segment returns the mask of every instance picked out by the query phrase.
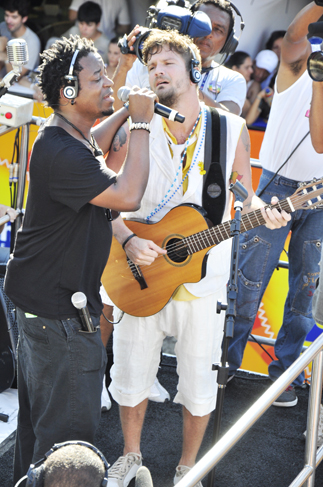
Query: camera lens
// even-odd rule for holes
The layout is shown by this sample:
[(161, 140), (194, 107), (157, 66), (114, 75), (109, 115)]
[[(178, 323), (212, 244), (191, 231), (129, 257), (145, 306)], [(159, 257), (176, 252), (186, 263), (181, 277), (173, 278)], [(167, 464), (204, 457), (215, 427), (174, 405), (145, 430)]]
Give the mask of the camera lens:
[(307, 66), (308, 72), (311, 78), (315, 81), (322, 82), (323, 80), (323, 52), (321, 51), (317, 51), (312, 53), (309, 57), (307, 62)]

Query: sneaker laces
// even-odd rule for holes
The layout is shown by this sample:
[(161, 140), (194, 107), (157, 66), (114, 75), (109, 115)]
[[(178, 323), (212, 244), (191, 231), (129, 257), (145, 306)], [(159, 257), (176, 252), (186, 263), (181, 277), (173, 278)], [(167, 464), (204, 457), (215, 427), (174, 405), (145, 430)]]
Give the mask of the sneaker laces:
[(138, 455), (134, 453), (130, 453), (125, 456), (123, 456), (119, 457), (117, 461), (110, 467), (108, 472), (109, 476), (115, 478), (119, 480), (122, 480), (124, 476), (132, 465), (136, 460), (136, 457), (140, 458), (140, 455)]

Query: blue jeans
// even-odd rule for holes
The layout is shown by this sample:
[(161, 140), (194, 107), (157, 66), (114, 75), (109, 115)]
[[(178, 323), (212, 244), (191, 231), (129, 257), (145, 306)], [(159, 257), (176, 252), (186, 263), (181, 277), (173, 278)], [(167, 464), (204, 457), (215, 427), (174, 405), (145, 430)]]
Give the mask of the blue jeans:
[[(106, 362), (106, 352), (102, 342), (99, 327), (94, 333), (82, 332), (80, 321), (74, 318), (61, 321), (29, 316), (17, 308), (17, 320), (19, 332), (18, 351), (18, 386), (19, 410), (14, 463), (14, 484), (27, 472), (29, 465), (43, 458), (45, 453), (56, 443), (71, 440), (82, 440), (93, 443), (95, 432), (100, 420), (101, 410), (101, 391)], [(99, 326), (99, 318), (92, 318), (94, 326)]]
[[(230, 374), (234, 374), (241, 364), (248, 337), (251, 331), (263, 296), (273, 272), (277, 266), (287, 235), (291, 230), (291, 238), (288, 251), (289, 263), (289, 289), (284, 309), (283, 322), (278, 334), (275, 346), (275, 354), (278, 359), (271, 362), (268, 369), (270, 378), (275, 381), (300, 355), (305, 338), (315, 323), (312, 314), (312, 298), (315, 287), (315, 281), (319, 274), (319, 265), (323, 235), (323, 209), (314, 210), (298, 210), (292, 214), (291, 220), (286, 227), (276, 230), (269, 230), (263, 225), (240, 235), (238, 282), (237, 314), (234, 330), (234, 336), (229, 344), (228, 360), (230, 367)], [(268, 204), (273, 196), (277, 196), (280, 200), (291, 196), (297, 188), (297, 182), (277, 175), (260, 197)], [(274, 174), (264, 169), (257, 190), (257, 195), (266, 185)], [(294, 385), (302, 385), (304, 378), (304, 372), (294, 381)]]

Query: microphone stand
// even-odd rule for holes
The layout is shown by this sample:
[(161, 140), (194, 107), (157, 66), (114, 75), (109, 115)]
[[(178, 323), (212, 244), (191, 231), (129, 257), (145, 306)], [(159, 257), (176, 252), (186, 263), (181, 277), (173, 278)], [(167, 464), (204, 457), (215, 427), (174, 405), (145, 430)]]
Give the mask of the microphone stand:
[(11, 85), (12, 85), (16, 82), (20, 75), (21, 70), (21, 66), (14, 66), (14, 69), (7, 74), (0, 82), (0, 98), (5, 94), (6, 94)]
[[(218, 370), (217, 380), (218, 384), (218, 389), (214, 421), (212, 441), (212, 446), (216, 443), (219, 437), (221, 421), (223, 409), (225, 388), (228, 380), (229, 370), (229, 365), (227, 361), (229, 341), (234, 336), (234, 325), (236, 314), (237, 284), (238, 258), (240, 229), (241, 225), (241, 212), (243, 208), (243, 201), (247, 198), (248, 193), (242, 184), (238, 181), (230, 185), (229, 189), (234, 194), (235, 198), (234, 206), (235, 214), (234, 218), (231, 223), (230, 234), (233, 238), (232, 243), (230, 272), (230, 276), (227, 288), (227, 303), (217, 302), (217, 313), (221, 313), (222, 309), (226, 311), (222, 349), (221, 363), (212, 364), (212, 370)], [(207, 487), (214, 487), (215, 468), (213, 468), (208, 475)]]

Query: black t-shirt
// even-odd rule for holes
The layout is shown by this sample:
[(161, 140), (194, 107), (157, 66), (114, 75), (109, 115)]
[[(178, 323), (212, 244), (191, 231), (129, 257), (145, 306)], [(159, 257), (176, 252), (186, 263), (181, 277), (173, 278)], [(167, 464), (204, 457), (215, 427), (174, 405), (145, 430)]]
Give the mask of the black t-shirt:
[(71, 302), (71, 297), (74, 292), (81, 291), (86, 294), (90, 313), (98, 317), (101, 313), (102, 305), (99, 293), (100, 279), (108, 257), (112, 238), (111, 223), (107, 220), (105, 209), (87, 203), (115, 182), (115, 174), (106, 167), (103, 158), (100, 162), (85, 145), (70, 135), (62, 127), (46, 126), (40, 130), (33, 147), (30, 163), (30, 184), (23, 226), (18, 232), (13, 257), (9, 260), (5, 283), (5, 292), (14, 303), (26, 312), (50, 319), (63, 319), (79, 315)]

